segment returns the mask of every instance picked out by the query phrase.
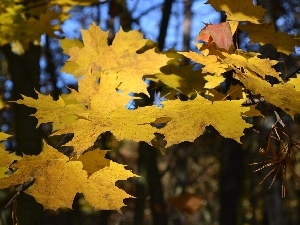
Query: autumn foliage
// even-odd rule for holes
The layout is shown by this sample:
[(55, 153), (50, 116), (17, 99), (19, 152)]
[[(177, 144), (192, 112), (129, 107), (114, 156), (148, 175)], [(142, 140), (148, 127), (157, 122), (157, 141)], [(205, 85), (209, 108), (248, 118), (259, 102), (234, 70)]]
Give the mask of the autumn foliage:
[[(192, 142), (204, 132), (207, 126), (212, 125), (223, 137), (232, 139), (240, 143), (245, 129), (253, 126), (245, 121), (246, 117), (263, 116), (261, 112), (252, 105), (260, 101), (274, 109), (278, 107), (291, 117), (300, 112), (300, 77), (284, 80), (274, 67), (279, 61), (262, 58), (259, 53), (240, 50), (232, 36), (239, 30), (248, 32), (252, 42), (274, 45), (278, 52), (290, 55), (295, 45), (300, 44), (299, 40), (287, 34), (275, 31), (273, 24), (262, 24), (265, 10), (259, 6), (254, 6), (251, 0), (238, 0), (239, 4), (231, 0), (209, 0), (216, 10), (225, 11), (228, 21), (218, 24), (207, 24), (196, 39), (198, 52), (159, 52), (156, 45), (147, 40), (137, 31), (125, 32), (121, 29), (117, 34), (111, 46), (107, 44), (108, 32), (103, 31), (94, 23), (86, 30), (82, 30), (82, 41), (65, 39), (61, 41), (61, 47), (69, 57), (62, 70), (78, 78), (78, 91), (73, 90), (66, 96), (61, 96), (56, 102), (50, 97), (38, 93), (38, 100), (26, 96), (15, 102), (37, 109), (36, 113), (32, 115), (38, 119), (38, 125), (53, 122), (53, 135), (74, 134), (73, 139), (65, 145), (73, 147), (75, 153), (71, 159), (45, 143), (43, 152), (36, 156), (16, 156), (0, 149), (0, 189), (21, 184), (31, 179), (35, 180), (25, 192), (33, 197), (47, 209), (57, 210), (62, 207), (71, 208), (74, 197), (78, 192), (82, 193), (89, 204), (96, 209), (110, 209), (119, 211), (124, 204), (123, 200), (131, 196), (115, 186), (115, 182), (137, 176), (123, 166), (107, 159), (98, 149), (89, 149), (101, 134), (109, 131), (119, 140), (143, 141), (154, 146), (159, 134), (164, 135), (165, 148), (186, 141)], [(0, 45), (11, 42), (25, 49), (28, 43), (37, 37), (28, 34), (22, 42), (17, 31), (24, 24), (41, 28), (41, 23), (47, 24), (55, 18), (65, 19), (64, 14), (55, 15), (49, 10), (39, 16), (39, 20), (22, 18), (21, 22), (14, 29), (10, 29), (6, 40), (2, 35), (5, 31), (1, 30)], [(145, 78), (154, 82), (162, 89), (165, 97), (160, 106), (154, 105), (137, 108), (133, 110), (125, 108), (129, 101), (136, 98), (131, 93), (142, 93), (149, 95)], [(220, 91), (220, 84), (228, 78), (228, 71), (237, 84), (231, 86), (226, 93)], [(9, 10), (19, 10), (17, 5), (11, 4), (0, 16), (12, 16)], [(188, 102), (176, 99), (177, 91), (189, 97)], [(249, 95), (254, 96), (260, 95), (260, 100), (249, 100)], [(14, 171), (10, 176), (5, 173), (8, 168)], [(186, 65), (186, 59), (190, 59), (193, 65)], [(276, 82), (270, 83), (267, 77), (272, 77)], [(48, 2), (60, 5), (60, 0)], [(8, 136), (2, 135), (1, 140), (5, 140)], [(77, 1), (83, 3), (90, 3), (93, 1)], [(47, 29), (56, 30), (48, 24)], [(280, 122), (277, 127), (283, 126)]]

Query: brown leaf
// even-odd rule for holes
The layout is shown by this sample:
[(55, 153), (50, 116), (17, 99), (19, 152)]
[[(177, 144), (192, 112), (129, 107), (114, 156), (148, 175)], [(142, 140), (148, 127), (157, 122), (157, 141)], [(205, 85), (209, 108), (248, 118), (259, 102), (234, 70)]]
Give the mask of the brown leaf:
[(172, 204), (182, 212), (189, 214), (193, 214), (194, 213), (203, 207), (206, 203), (207, 202), (194, 194), (190, 194), (184, 193), (170, 200), (171, 204)]

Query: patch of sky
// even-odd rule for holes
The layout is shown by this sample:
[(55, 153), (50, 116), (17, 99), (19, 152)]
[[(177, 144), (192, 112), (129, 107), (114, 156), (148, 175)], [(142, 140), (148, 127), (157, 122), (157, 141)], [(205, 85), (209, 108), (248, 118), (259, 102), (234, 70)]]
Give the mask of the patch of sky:
[(163, 104), (160, 103), (166, 100), (165, 96), (161, 96), (161, 92), (155, 92), (154, 95), (154, 100), (153, 105), (155, 105), (161, 108), (163, 108)]
[[(160, 25), (162, 17), (162, 8), (164, 1), (160, 0), (148, 1), (144, 0), (141, 5), (141, 1), (127, 1), (129, 11), (132, 11), (132, 15), (133, 19), (138, 19), (139, 24), (135, 23), (133, 25), (133, 29), (141, 30), (141, 32), (145, 34), (145, 38), (155, 41), (157, 40), (159, 35)], [(170, 17), (165, 44), (164, 50), (168, 49), (173, 48), (180, 51), (183, 47), (183, 27), (184, 9), (184, 5), (182, 1), (174, 1), (172, 9), (172, 13)], [(209, 4), (205, 4), (206, 0), (201, 0), (199, 1), (194, 1), (191, 9), (192, 13), (191, 30), (191, 40), (194, 40), (202, 28), (207, 24), (214, 24), (220, 22), (221, 15)]]
[[(135, 99), (134, 101), (133, 99), (128, 102), (128, 103), (125, 107), (130, 110), (132, 110), (136, 109), (136, 104)], [(134, 96), (134, 93), (132, 92), (128, 94), (130, 96)], [(120, 90), (118, 90), (116, 91), (122, 93), (122, 91)]]
[(155, 41), (157, 40), (159, 34), (159, 30), (162, 14), (162, 10), (163, 0), (153, 0), (155, 1), (148, 0), (140, 1), (134, 0), (136, 1), (127, 1), (127, 5), (130, 12), (132, 12), (132, 18), (138, 22), (133, 24), (133, 29), (136, 29), (141, 31), (145, 36), (145, 38)]
[(300, 46), (295, 46), (295, 54), (298, 56), (300, 56)]
[(58, 77), (57, 82), (57, 87), (60, 88), (64, 87), (67, 84), (71, 85), (75, 85), (77, 84), (77, 80), (73, 75), (62, 72), (61, 71), (61, 75), (62, 76)]
[(1, 127), (1, 131), (4, 132), (8, 132), (9, 128), (9, 125), (7, 124), (3, 124)]
[(8, 91), (12, 91), (13, 87), (13, 82), (10, 80), (6, 80), (4, 84), (5, 86), (5, 90)]

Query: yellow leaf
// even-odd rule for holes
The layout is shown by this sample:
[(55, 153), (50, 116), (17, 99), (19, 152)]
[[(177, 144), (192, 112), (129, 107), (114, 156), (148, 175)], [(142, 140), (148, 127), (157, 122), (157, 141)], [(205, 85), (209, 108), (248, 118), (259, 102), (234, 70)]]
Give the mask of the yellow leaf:
[(6, 140), (7, 138), (11, 136), (12, 135), (7, 134), (3, 132), (0, 132), (0, 141)]
[(13, 41), (11, 44), (11, 48), (12, 52), (16, 53), (16, 54), (20, 55), (24, 54), (25, 50), (23, 45), (18, 41)]
[(295, 47), (296, 45), (300, 45), (300, 41), (296, 39), (284, 32), (280, 32), (276, 31), (273, 23), (265, 24), (254, 24), (248, 23), (245, 25), (239, 25), (239, 28), (244, 31), (249, 33), (250, 38), (251, 42), (256, 42), (262, 44), (262, 45), (267, 44), (271, 44), (276, 48), (278, 52), (280, 52), (284, 53), (288, 55), (293, 52), (295, 51)]
[[(134, 110), (124, 108), (131, 96), (118, 92), (113, 88), (117, 75), (102, 74), (98, 92), (91, 95), (87, 94), (91, 99), (89, 106), (83, 110), (71, 110), (67, 108), (65, 113), (58, 103), (52, 103), (57, 111), (55, 118), (58, 122), (62, 122), (65, 126), (56, 132), (57, 135), (68, 133), (74, 133), (74, 137), (67, 145), (73, 146), (75, 152), (79, 155), (92, 146), (100, 134), (109, 131), (119, 140), (145, 141), (150, 144), (155, 136), (154, 133), (161, 133), (165, 135), (168, 142), (168, 146), (188, 140), (191, 141), (203, 133), (206, 126), (213, 125), (223, 136), (234, 139), (238, 141), (240, 136), (243, 135), (243, 129), (249, 126), (241, 119), (240, 114), (248, 109), (247, 107), (241, 108), (240, 101), (228, 101), (212, 103), (199, 96), (193, 101), (182, 102), (178, 100), (163, 102), (164, 108), (152, 106), (141, 107)], [(43, 98), (47, 101), (49, 97), (41, 96), (43, 97), (33, 101), (38, 110), (35, 116), (53, 114), (53, 109), (49, 107), (42, 108), (42, 114), (39, 110), (38, 105), (49, 105), (44, 103)], [(66, 122), (61, 120), (67, 115), (76, 115), (76, 119)], [(168, 123), (162, 130), (157, 128), (153, 125), (158, 123)], [(84, 76), (92, 76), (94, 79), (87, 79), (88, 82), (96, 82), (92, 73)], [(84, 88), (79, 86), (79, 91)], [(234, 128), (229, 124), (235, 124)], [(195, 125), (200, 128), (195, 129)], [(48, 116), (49, 120), (52, 117)]]
[(204, 91), (203, 87), (205, 82), (203, 78), (203, 76), (199, 70), (194, 71), (193, 69), (193, 65), (178, 67), (171, 65), (163, 69), (163, 71), (165, 73), (154, 75), (162, 82), (168, 86), (184, 94), (189, 97), (197, 91), (198, 93)]
[(56, 101), (53, 101), (52, 97), (50, 95), (46, 96), (41, 94), (37, 92), (38, 96), (38, 99), (35, 99), (28, 97), (22, 95), (23, 99), (19, 100), (16, 101), (16, 103), (39, 109), (35, 114), (31, 114), (34, 116), (38, 119), (38, 123), (37, 125), (38, 127), (41, 123), (54, 122), (60, 122), (64, 119), (68, 120), (71, 115), (75, 115), (85, 110), (85, 107), (81, 105), (75, 104), (66, 105), (61, 97)]
[(9, 170), (8, 169), (7, 167), (0, 167), (0, 179), (6, 177), (7, 177), (9, 176), (5, 173)]
[[(0, 149), (0, 178), (8, 176), (4, 173), (8, 171), (8, 168), (14, 161), (19, 160), (23, 157), (21, 157), (16, 155), (15, 153), (6, 151), (1, 146)], [(11, 135), (6, 134), (2, 132), (0, 132), (0, 141), (6, 140), (7, 138), (11, 136)]]
[(254, 75), (249, 71), (245, 71), (245, 73), (237, 73), (238, 78), (244, 85), (248, 89), (252, 92), (256, 94), (261, 94), (266, 101), (280, 108), (293, 117), (296, 114), (300, 112), (300, 101), (299, 103), (300, 96), (300, 92), (296, 91), (293, 84), (288, 83), (284, 83), (272, 85), (266, 81), (265, 81)]
[(226, 94), (222, 93), (219, 92), (214, 89), (210, 90), (208, 95), (211, 96), (212, 96), (210, 100), (212, 101), (216, 101), (233, 100), (237, 100), (244, 99), (245, 97), (243, 90), (243, 87), (240, 85), (231, 85)]
[(79, 78), (78, 85), (78, 92), (73, 90), (72, 89), (71, 94), (68, 95), (76, 99), (77, 103), (79, 103), (85, 106), (89, 106), (90, 103), (95, 94), (97, 94), (99, 87), (99, 86), (96, 81), (96, 77), (91, 74), (92, 75), (87, 75)]
[(231, 29), (231, 33), (234, 34), (236, 32), (239, 22), (237, 21), (228, 21), (229, 24)]
[(75, 46), (79, 48), (82, 48), (84, 46), (82, 42), (80, 40), (76, 39), (72, 40), (68, 39), (61, 39), (63, 40), (59, 40), (61, 46), (64, 51), (64, 53), (67, 53), (69, 49)]
[(133, 197), (114, 185), (117, 180), (126, 180), (131, 177), (139, 177), (130, 171), (125, 169), (125, 166), (111, 161), (109, 167), (105, 167), (102, 169), (92, 174), (89, 178), (87, 182), (83, 187), (83, 193), (85, 198), (90, 205), (96, 209), (101, 210), (118, 210), (120, 213), (120, 208), (124, 206), (123, 199)]
[(151, 126), (151, 122), (155, 121), (157, 116), (153, 113), (153, 115), (148, 115), (154, 107), (145, 107), (134, 110), (130, 110), (123, 107), (119, 107), (115, 109), (110, 109), (105, 103), (105, 107), (108, 107), (102, 111), (100, 106), (97, 110), (89, 110), (87, 118), (78, 118), (75, 122), (66, 124), (64, 129), (58, 131), (54, 134), (74, 133), (74, 137), (67, 145), (73, 146), (76, 153), (80, 155), (88, 148), (92, 146), (100, 134), (109, 131), (119, 140), (123, 140), (125, 139), (135, 141), (137, 142), (141, 140), (151, 144), (151, 140), (155, 137), (154, 133), (158, 130), (156, 128)]
[(215, 9), (221, 11), (225, 11), (227, 18), (227, 20), (232, 21), (247, 21), (258, 24), (262, 21), (263, 21), (263, 17), (266, 10), (261, 7), (262, 6), (257, 6), (253, 5), (253, 1), (251, 0), (234, 0), (236, 1), (230, 0), (208, 0), (208, 2), (207, 3), (212, 5)]
[(93, 73), (100, 72), (110, 75), (110, 74), (117, 75), (118, 81), (116, 84), (115, 88), (117, 88), (125, 93), (133, 92), (138, 93), (143, 93), (147, 94), (146, 84), (142, 79), (144, 75), (151, 74), (160, 73), (160, 67), (165, 66), (168, 60), (169, 60), (165, 55), (156, 53), (153, 48), (141, 54), (136, 52), (146, 44), (147, 40), (143, 39), (142, 34), (137, 31), (131, 31), (127, 33), (121, 30), (117, 33), (112, 45), (108, 47), (107, 40), (108, 32), (104, 32), (97, 26), (93, 23), (88, 30), (82, 30), (82, 35), (84, 47), (80, 48), (76, 46), (69, 48), (67, 52), (70, 56), (69, 62), (76, 63), (76, 67), (73, 63), (72, 68), (68, 66), (68, 72), (78, 76), (85, 74), (91, 69)]
[(264, 116), (260, 111), (256, 109), (256, 105), (251, 105), (250, 108), (250, 110), (242, 114), (244, 116), (249, 117), (260, 116)]
[(240, 142), (240, 137), (244, 135), (243, 130), (251, 126), (244, 121), (241, 116), (241, 113), (246, 112), (250, 107), (241, 107), (242, 100), (212, 102), (198, 95), (194, 100), (181, 102), (180, 100), (162, 102), (164, 108), (157, 114), (161, 117), (168, 117), (172, 118), (165, 127), (159, 129), (158, 133), (164, 134), (167, 142), (167, 147), (185, 141), (193, 141), (204, 132), (206, 126), (212, 125), (220, 134), (226, 138), (230, 138)]
[[(93, 74), (86, 74), (79, 82), (78, 93), (72, 91), (72, 97), (77, 98), (78, 104), (65, 105), (65, 103), (60, 97), (57, 101), (53, 101), (51, 96), (45, 96), (38, 93), (38, 99), (34, 99), (24, 96), (24, 100), (18, 100), (16, 103), (28, 105), (26, 106), (37, 108), (37, 112), (33, 115), (38, 119), (39, 124), (49, 122), (56, 122), (61, 123), (65, 126), (56, 126), (56, 129), (61, 129), (54, 134), (74, 133), (74, 138), (67, 144), (73, 146), (78, 155), (81, 155), (85, 150), (93, 145), (99, 135), (107, 131), (111, 131), (119, 140), (127, 139), (137, 141), (143, 140), (150, 144), (154, 137), (154, 133), (157, 129), (149, 124), (157, 119), (155, 115), (149, 116), (147, 111), (152, 107), (138, 109), (133, 111), (125, 108), (131, 97), (124, 93), (119, 92), (114, 88), (118, 80), (118, 75), (108, 74), (102, 74), (99, 86), (97, 79)], [(88, 107), (83, 106), (88, 104)], [(87, 86), (92, 88), (85, 88)]]
[(267, 75), (272, 76), (276, 78), (280, 81), (282, 81), (282, 80), (279, 74), (281, 74), (271, 67), (275, 65), (279, 62), (275, 60), (266, 59), (262, 59), (255, 56), (247, 59), (241, 55), (233, 54), (228, 54), (224, 52), (222, 53), (225, 57), (225, 59), (223, 59), (223, 62), (228, 65), (234, 66), (235, 68), (239, 68), (243, 67), (254, 72), (261, 77), (265, 79), (266, 74)]
[(5, 149), (0, 148), (0, 156), (1, 160), (0, 163), (0, 167), (6, 167), (6, 170), (10, 164), (11, 165), (15, 160), (19, 160), (23, 157), (18, 156), (14, 153), (3, 150)]
[(289, 82), (287, 83), (294, 85), (296, 91), (300, 91), (300, 73), (299, 75), (298, 73), (296, 78), (290, 78)]
[(95, 172), (105, 167), (109, 167), (110, 165), (110, 160), (106, 159), (105, 156), (108, 151), (109, 150), (103, 150), (95, 149), (97, 150), (88, 151), (86, 152), (82, 155), (77, 158), (78, 159), (74, 158), (71, 160), (76, 161), (81, 161), (83, 165), (83, 170), (87, 171), (88, 175), (89, 176), (93, 174)]
[(204, 88), (211, 89), (217, 87), (223, 82), (225, 81), (225, 78), (222, 76), (216, 76), (208, 75), (203, 78), (207, 81), (205, 84)]
[[(5, 167), (7, 168), (14, 160), (18, 160), (22, 157), (15, 155), (16, 154), (4, 150), (2, 145), (0, 148), (0, 167)], [(6, 140), (7, 138), (11, 136), (3, 132), (0, 132), (0, 141)]]
[(51, 0), (51, 4), (55, 5), (56, 4), (61, 5), (80, 6), (86, 6), (90, 5), (94, 3), (98, 3), (100, 1), (98, 0)]
[(23, 183), (28, 180), (34, 178), (34, 183), (24, 192), (35, 197), (37, 202), (43, 205), (45, 209), (57, 210), (59, 208), (72, 208), (73, 200), (77, 193), (83, 193), (84, 197), (92, 207), (98, 210), (119, 210), (124, 205), (123, 200), (126, 198), (132, 197), (114, 185), (117, 180), (124, 180), (136, 176), (130, 170), (125, 170), (123, 165), (111, 162), (109, 166), (103, 168), (93, 173), (88, 179), (86, 171), (82, 169), (82, 163), (79, 161), (69, 161), (67, 157), (50, 146), (45, 143), (43, 152), (36, 156), (24, 156), (23, 159), (12, 165), (18, 170), (8, 177), (0, 179), (0, 189)]
[(189, 58), (195, 62), (196, 62), (201, 64), (205, 66), (202, 68), (202, 72), (205, 73), (211, 73), (215, 74), (219, 76), (223, 73), (227, 71), (228, 65), (224, 64), (221, 63), (218, 57), (214, 55), (210, 55), (204, 56), (195, 52), (190, 52), (192, 51), (188, 52), (181, 52), (179, 53)]
[(46, 33), (51, 36), (53, 36), (53, 32), (59, 28), (50, 24), (52, 20), (57, 19), (59, 14), (56, 11), (47, 9), (45, 12), (42, 12), (38, 15), (30, 16), (25, 14), (25, 12), (28, 12), (24, 5), (15, 3), (1, 10), (1, 5), (0, 8), (0, 19), (1, 23), (0, 30), (0, 45), (7, 44), (13, 42), (13, 50), (17, 53), (23, 53), (27, 48), (29, 42), (39, 41), (42, 34)]

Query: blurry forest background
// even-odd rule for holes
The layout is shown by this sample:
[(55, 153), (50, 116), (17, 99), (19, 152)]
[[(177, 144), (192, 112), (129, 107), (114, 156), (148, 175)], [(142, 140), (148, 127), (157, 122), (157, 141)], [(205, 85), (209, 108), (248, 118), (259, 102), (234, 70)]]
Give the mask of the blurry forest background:
[[(127, 168), (144, 177), (116, 183), (118, 186), (137, 198), (126, 201), (127, 206), (122, 209), (122, 215), (114, 211), (94, 211), (84, 200), (81, 195), (77, 195), (73, 204), (73, 210), (46, 211), (29, 196), (23, 193), (19, 196), (16, 214), (20, 225), (56, 224), (65, 225), (132, 225), (200, 225), (298, 225), (300, 221), (300, 191), (292, 180), (288, 177), (286, 187), (286, 198), (281, 198), (281, 184), (280, 175), (269, 189), (273, 177), (269, 177), (259, 186), (269, 169), (253, 173), (257, 167), (248, 165), (261, 161), (259, 150), (274, 122), (273, 116), (258, 119), (254, 119), (255, 129), (248, 130), (242, 140), (242, 145), (222, 137), (211, 127), (207, 127), (205, 134), (192, 143), (186, 142), (173, 146), (166, 150), (152, 147), (144, 143), (135, 143), (127, 141), (117, 142), (110, 133), (101, 136), (98, 142), (101, 149), (113, 149), (108, 157), (115, 161), (128, 165)], [(35, 89), (44, 94), (50, 94), (57, 100), (58, 95), (68, 93), (68, 87), (76, 88), (77, 82), (71, 75), (59, 72), (67, 57), (62, 52), (57, 38), (41, 35), (41, 46), (31, 44), (23, 55), (12, 53), (10, 43), (0, 47), (0, 91), (6, 106), (1, 112), (1, 128), (3, 132), (14, 134), (15, 138), (5, 143), (7, 148), (21, 154), (38, 154), (41, 150), (42, 138), (54, 146), (62, 146), (70, 137), (59, 139), (49, 138), (50, 124), (43, 125), (36, 129), (37, 120), (27, 116), (35, 111), (27, 107), (7, 102), (19, 99), (21, 94), (36, 97)], [(112, 41), (115, 33), (122, 27), (126, 31), (133, 29), (141, 31), (145, 37), (157, 42), (161, 51), (173, 48), (178, 51), (196, 50), (193, 43), (200, 30), (207, 24), (215, 24), (224, 20), (224, 13), (216, 11), (204, 0), (112, 0), (104, 4), (95, 4), (83, 7), (75, 6), (70, 11), (71, 17), (63, 23), (62, 30), (54, 34), (60, 38), (80, 38), (80, 29), (87, 29), (92, 22), (96, 23), (104, 30), (108, 30)], [(265, 22), (274, 22), (277, 30), (297, 35), (300, 31), (300, 2), (296, 0), (254, 0), (254, 4), (262, 5), (266, 9)], [(262, 47), (255, 43), (250, 43), (246, 33), (240, 32), (237, 38), (240, 48), (260, 52), (264, 57), (284, 61), (285, 68), (275, 68), (287, 76), (297, 72), (300, 67), (298, 56), (299, 51), (296, 47), (294, 54), (289, 55), (279, 54), (271, 45)], [(0, 191), (0, 225), (12, 225), (11, 215), (12, 207), (3, 208), (14, 193), (12, 188)], [(158, 103), (161, 99), (158, 92), (154, 92), (149, 88), (152, 97), (130, 103), (129, 107)], [(291, 132), (299, 140), (299, 117), (295, 116), (295, 122), (285, 118)], [(300, 174), (300, 165), (295, 165), (295, 171)], [(43, 1), (31, 1), (36, 4)], [(184, 100), (185, 96), (177, 95)]]

